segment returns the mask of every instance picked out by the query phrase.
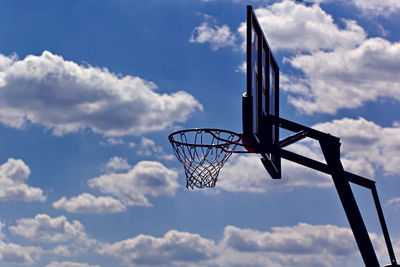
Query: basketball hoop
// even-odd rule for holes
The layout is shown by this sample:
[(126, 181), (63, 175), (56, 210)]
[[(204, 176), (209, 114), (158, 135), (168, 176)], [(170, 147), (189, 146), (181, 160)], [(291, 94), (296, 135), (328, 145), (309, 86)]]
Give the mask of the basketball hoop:
[(183, 166), (185, 171), (186, 179), (186, 187), (191, 189), (209, 187), (215, 187), (219, 173), (224, 164), (233, 153), (249, 153), (248, 151), (235, 149), (239, 146), (246, 148), (242, 143), (242, 135), (231, 131), (219, 129), (202, 128), (200, 129), (187, 129), (174, 132), (169, 135), (169, 140), (171, 143), (176, 156)]

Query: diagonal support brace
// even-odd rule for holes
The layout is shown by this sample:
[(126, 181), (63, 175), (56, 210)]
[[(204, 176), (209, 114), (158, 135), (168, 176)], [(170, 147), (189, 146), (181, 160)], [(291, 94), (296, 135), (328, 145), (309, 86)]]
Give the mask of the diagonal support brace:
[(340, 160), (340, 142), (336, 139), (325, 138), (320, 140), (320, 145), (332, 177), (340, 199), (344, 209), (358, 246), (366, 267), (379, 267), (379, 264), (365, 225), (350, 186), (349, 180), (346, 178), (344, 170)]

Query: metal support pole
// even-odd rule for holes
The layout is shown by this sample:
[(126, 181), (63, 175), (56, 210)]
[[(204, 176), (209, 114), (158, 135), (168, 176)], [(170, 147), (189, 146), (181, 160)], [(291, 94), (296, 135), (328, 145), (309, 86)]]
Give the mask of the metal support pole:
[(340, 160), (340, 143), (337, 138), (325, 138), (320, 140), (319, 139), (324, 156), (328, 166), (340, 199), (344, 209), (355, 238), (363, 259), (365, 266), (370, 267), (380, 267), (377, 258), (366, 228), (359, 210), (348, 180), (345, 175), (345, 172)]
[(384, 217), (382, 209), (377, 192), (375, 185), (371, 190), (377, 211), (382, 230), (386, 244), (389, 256), (392, 264), (387, 266), (398, 266), (396, 260), (395, 256), (391, 242), (386, 223)]

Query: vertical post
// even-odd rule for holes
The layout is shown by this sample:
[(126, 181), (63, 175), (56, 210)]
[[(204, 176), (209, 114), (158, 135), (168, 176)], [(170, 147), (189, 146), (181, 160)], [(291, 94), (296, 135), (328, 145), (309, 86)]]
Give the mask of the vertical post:
[(345, 172), (340, 160), (340, 144), (339, 139), (327, 137), (319, 140), (326, 162), (328, 166), (340, 199), (344, 209), (355, 238), (363, 259), (365, 266), (370, 267), (380, 267), (377, 258), (366, 228), (352, 191), (348, 180), (345, 176)]
[(386, 223), (384, 217), (382, 209), (377, 192), (375, 185), (371, 190), (377, 211), (382, 230), (386, 244), (388, 252), (391, 262), (391, 266), (398, 266), (396, 260), (392, 244), (390, 238)]

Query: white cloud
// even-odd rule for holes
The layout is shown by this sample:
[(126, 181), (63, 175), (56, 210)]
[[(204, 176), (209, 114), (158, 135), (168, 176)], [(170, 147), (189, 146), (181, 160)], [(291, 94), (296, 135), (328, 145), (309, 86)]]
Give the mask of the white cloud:
[(6, 224), (0, 222), (0, 263), (8, 263), (27, 264), (31, 264), (38, 260), (43, 252), (43, 250), (39, 247), (35, 247), (31, 246), (25, 247), (15, 244), (11, 243), (6, 243), (3, 241), (4, 235), (2, 231)]
[(117, 157), (112, 157), (107, 163), (105, 166), (105, 168), (106, 170), (111, 172), (113, 171), (115, 172), (127, 170), (131, 168), (131, 166), (127, 161), (127, 159), (119, 157), (115, 156)]
[[(332, 225), (312, 225), (304, 223), (300, 223), (294, 226), (278, 227), (274, 227), (269, 231), (264, 232), (250, 229), (242, 229), (232, 226), (225, 227), (224, 236), (220, 244), (224, 253), (219, 260), (226, 267), (230, 262), (234, 266), (265, 266), (266, 261), (269, 266), (336, 266), (340, 265), (347, 266), (357, 266), (361, 263), (358, 249), (352, 231), (348, 228), (343, 228)], [(375, 234), (369, 234), (372, 240), (376, 249), (380, 252), (384, 247), (383, 239)]]
[(5, 243), (0, 240), (0, 263), (5, 263), (9, 264), (13, 263), (20, 264), (32, 264), (36, 262), (40, 257), (44, 251), (40, 247), (26, 246), (22, 246), (15, 244), (9, 243)]
[(125, 143), (121, 138), (108, 138), (104, 141), (100, 142), (101, 145), (108, 146), (106, 145), (110, 146), (121, 145)]
[(386, 204), (396, 209), (400, 209), (400, 197), (395, 197), (397, 198), (393, 198), (389, 200), (388, 200)]
[(332, 225), (313, 225), (301, 223), (292, 227), (273, 227), (270, 232), (264, 232), (248, 229), (242, 229), (232, 226), (225, 227), (223, 242), (224, 246), (232, 248), (238, 251), (247, 252), (281, 252), (297, 254), (318, 254), (326, 250), (338, 256), (342, 255), (351, 254), (357, 251), (357, 248), (352, 231), (347, 228), (342, 228)]
[[(350, 20), (344, 20), (345, 28), (341, 29), (334, 21), (331, 15), (328, 14), (318, 5), (307, 6), (293, 1), (287, 0), (275, 3), (265, 8), (257, 8), (255, 12), (266, 37), (273, 50), (277, 49), (294, 51), (317, 51), (321, 49), (328, 49), (349, 47), (353, 47), (365, 38), (366, 34), (362, 28), (354, 21)], [(244, 39), (246, 31), (246, 23), (242, 23), (238, 30)], [(244, 49), (245, 44), (241, 45)]]
[(237, 72), (246, 73), (247, 67), (246, 62), (242, 62), (236, 69), (235, 72)]
[(62, 209), (72, 213), (115, 213), (124, 211), (127, 208), (118, 200), (108, 196), (104, 196), (96, 197), (92, 195), (87, 193), (83, 193), (75, 197), (68, 199), (64, 197), (53, 203), (53, 207), (57, 209)]
[(317, 112), (335, 114), (338, 109), (349, 108), (356, 108), (361, 106), (368, 101), (376, 101), (377, 99), (386, 97), (400, 100), (400, 82), (397, 75), (400, 71), (400, 62), (396, 59), (400, 57), (400, 43), (392, 43), (381, 38), (371, 38), (363, 42), (358, 46), (351, 49), (338, 49), (328, 52), (318, 52), (308, 55), (298, 55), (288, 60), (292, 66), (300, 70), (304, 73), (304, 78), (296, 78), (290, 77), (289, 81), (283, 81), (282, 86), (283, 90), (288, 91), (293, 94), (289, 98), (289, 102), (295, 106), (299, 111), (309, 114), (312, 114)]
[(0, 122), (9, 127), (22, 128), (28, 123), (40, 124), (50, 129), (57, 135), (78, 131), (84, 128), (89, 128), (94, 132), (109, 136), (138, 135), (148, 132), (162, 130), (178, 122), (183, 122), (196, 111), (202, 110), (202, 106), (193, 96), (183, 91), (179, 91), (170, 95), (157, 93), (157, 86), (138, 77), (116, 75), (103, 68), (79, 65), (73, 62), (65, 60), (61, 57), (46, 51), (39, 56), (31, 55), (22, 60), (0, 54), (0, 109)]
[(0, 177), (3, 179), (7, 179), (11, 180), (16, 183), (24, 183), (28, 178), (30, 174), (30, 170), (28, 166), (21, 160), (9, 158), (6, 163), (0, 166)]
[(68, 246), (62, 245), (58, 245), (60, 246), (57, 246), (51, 250), (51, 253), (55, 255), (60, 256), (68, 257), (73, 255), (73, 254)]
[(325, 2), (330, 2), (333, 0), (304, 0), (304, 2), (309, 3), (318, 3), (319, 4)]
[[(325, 188), (333, 185), (331, 178), (327, 175), (298, 165), (282, 159), (282, 179), (278, 180), (274, 180), (271, 178), (261, 162), (259, 156), (255, 155), (238, 156), (234, 155), (227, 162), (222, 169), (217, 184), (217, 189), (221, 189), (226, 191), (237, 192), (262, 193), (272, 190), (291, 190), (297, 187), (312, 187)], [(298, 144), (298, 149), (306, 149), (306, 147)]]
[(218, 25), (210, 25), (210, 22), (206, 21), (198, 26), (194, 29), (190, 38), (188, 42), (197, 43), (209, 43), (212, 50), (216, 50), (220, 48), (231, 46), (235, 46), (235, 35), (231, 31), (228, 25), (216, 26)]
[(69, 242), (71, 241), (78, 242), (81, 244), (88, 244), (91, 242), (88, 238), (84, 230), (84, 226), (77, 220), (73, 220), (71, 224), (64, 216), (60, 216), (52, 219), (49, 215), (43, 214), (38, 214), (33, 218), (26, 218), (18, 219), (16, 225), (8, 227), (12, 234), (21, 236), (30, 240), (37, 242), (55, 243), (56, 242)]
[(164, 150), (161, 146), (157, 146), (155, 142), (155, 141), (145, 137), (142, 137), (140, 143), (137, 148), (137, 154), (141, 156), (154, 156), (157, 158), (166, 160), (170, 160), (174, 159), (174, 156), (170, 154), (166, 154)]
[(267, 179), (269, 179), (268, 174), (264, 168), (258, 156), (254, 155), (246, 156), (238, 156), (234, 155), (228, 160), (221, 170), (216, 187), (227, 191), (236, 192), (245, 192), (262, 193), (267, 191), (268, 185)]
[(48, 267), (99, 267), (99, 265), (90, 265), (86, 263), (82, 263), (66, 261), (60, 262), (56, 261), (52, 261), (52, 262), (45, 266)]
[(170, 196), (174, 195), (178, 187), (177, 179), (178, 175), (176, 171), (166, 168), (162, 163), (151, 161), (141, 161), (126, 173), (108, 173), (95, 178), (90, 179), (88, 183), (90, 187), (97, 188), (103, 193), (110, 194), (121, 200), (123, 204), (128, 205), (151, 206), (146, 196), (157, 196), (161, 195)]
[(30, 174), (30, 169), (22, 160), (18, 159), (9, 158), (6, 163), (2, 164), (0, 167), (0, 201), (12, 200), (25, 201), (45, 201), (47, 197), (43, 196), (43, 191), (39, 188), (31, 187), (25, 184)]
[[(318, 266), (331, 267), (340, 265), (347, 266), (358, 266), (362, 261), (351, 229), (330, 225), (311, 225), (304, 222), (293, 226), (272, 227), (270, 231), (262, 231), (250, 229), (244, 229), (233, 226), (226, 226), (221, 240), (216, 243), (212, 240), (208, 239), (196, 234), (171, 230), (162, 237), (157, 237), (146, 235), (139, 235), (135, 237), (111, 244), (104, 243), (96, 252), (100, 254), (114, 257), (123, 261), (126, 266), (157, 266), (161, 265), (174, 266), (270, 266), (278, 267), (289, 266)], [(383, 238), (373, 233), (370, 236), (379, 257), (387, 257)]]
[(334, 135), (340, 137), (342, 145), (341, 149), (343, 157), (343, 164), (345, 168), (357, 173), (368, 176), (372, 178), (376, 169), (382, 168), (386, 175), (399, 175), (400, 171), (398, 167), (400, 164), (400, 156), (398, 152), (400, 149), (400, 128), (398, 125), (393, 127), (382, 127), (374, 123), (363, 118), (356, 119), (345, 118), (330, 122), (322, 123), (315, 125), (314, 128)]
[(141, 138), (140, 148), (137, 152), (137, 154), (142, 155), (150, 156), (153, 153), (157, 153), (160, 148), (162, 149), (161, 147), (157, 147), (154, 141), (148, 138), (144, 137)]
[(158, 238), (146, 235), (139, 235), (139, 236), (112, 244), (104, 244), (97, 252), (103, 255), (109, 255), (123, 260), (126, 265), (131, 266), (142, 265), (146, 266), (153, 265), (188, 264), (192, 263), (201, 264), (201, 261), (206, 260), (216, 255), (216, 248), (215, 243), (211, 240), (203, 238), (199, 235), (171, 230), (162, 237)]
[(366, 15), (386, 16), (390, 15), (400, 10), (400, 2), (397, 0), (353, 0), (354, 4), (363, 11)]
[(128, 144), (129, 148), (134, 148), (136, 145), (137, 144), (133, 142), (129, 142)]

